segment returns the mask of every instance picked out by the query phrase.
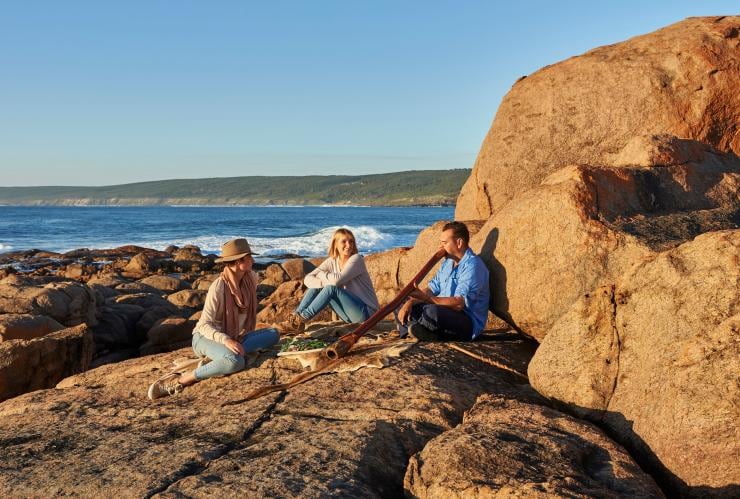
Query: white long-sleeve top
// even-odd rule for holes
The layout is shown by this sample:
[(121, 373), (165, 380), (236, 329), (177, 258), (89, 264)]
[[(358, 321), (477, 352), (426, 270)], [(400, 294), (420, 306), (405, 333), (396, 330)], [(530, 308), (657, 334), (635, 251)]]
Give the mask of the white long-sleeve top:
[(370, 314), (375, 313), (379, 308), (378, 300), (363, 258), (360, 254), (354, 254), (347, 261), (344, 267), (340, 271), (339, 258), (328, 258), (315, 269), (304, 277), (304, 284), (309, 288), (321, 288), (328, 285), (333, 285), (343, 289), (355, 296), (368, 306)]

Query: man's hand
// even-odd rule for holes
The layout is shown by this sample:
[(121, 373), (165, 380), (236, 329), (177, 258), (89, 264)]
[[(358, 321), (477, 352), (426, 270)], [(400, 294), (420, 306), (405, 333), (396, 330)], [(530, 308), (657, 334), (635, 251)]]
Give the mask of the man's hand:
[(245, 351), (241, 343), (230, 338), (223, 343), (227, 348), (234, 353), (239, 355), (244, 356), (246, 352)]
[(405, 302), (399, 310), (398, 315), (399, 322), (403, 325), (406, 325), (410, 314), (412, 304), (411, 300)]

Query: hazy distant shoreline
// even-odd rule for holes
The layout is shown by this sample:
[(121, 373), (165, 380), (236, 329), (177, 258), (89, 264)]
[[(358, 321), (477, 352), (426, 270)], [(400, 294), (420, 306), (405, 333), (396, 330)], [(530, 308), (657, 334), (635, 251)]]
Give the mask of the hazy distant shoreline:
[(204, 206), (216, 205), (221, 206), (358, 206), (452, 206), (471, 171), (467, 169), (448, 170), (421, 170), (381, 174), (351, 176), (347, 175), (271, 177), (265, 176), (166, 180), (107, 186), (68, 186), (0, 187), (0, 204), (16, 206)]
[(264, 201), (246, 200), (232, 201), (214, 200), (170, 199), (154, 200), (150, 198), (120, 200), (116, 199), (71, 199), (18, 201), (10, 203), (0, 203), (4, 207), (148, 207), (209, 207), (218, 208), (241, 207), (301, 207), (308, 206), (317, 208), (322, 207), (378, 207), (382, 206), (395, 207), (431, 207), (438, 206), (443, 207), (454, 206), (456, 197), (441, 199), (414, 199), (408, 200), (402, 199), (389, 202), (374, 203), (370, 200), (361, 204), (349, 202), (319, 203), (314, 203), (302, 201)]

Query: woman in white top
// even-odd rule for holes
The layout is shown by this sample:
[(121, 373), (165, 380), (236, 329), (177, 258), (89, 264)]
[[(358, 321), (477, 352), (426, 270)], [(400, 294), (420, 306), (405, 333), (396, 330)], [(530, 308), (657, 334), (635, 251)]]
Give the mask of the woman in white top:
[(379, 309), (377, 297), (363, 258), (358, 252), (354, 235), (349, 229), (340, 228), (335, 231), (330, 244), (328, 257), (324, 262), (305, 277), (304, 284), (309, 288), (295, 312), (299, 322), (309, 320), (329, 305), (343, 321), (350, 323), (362, 323)]

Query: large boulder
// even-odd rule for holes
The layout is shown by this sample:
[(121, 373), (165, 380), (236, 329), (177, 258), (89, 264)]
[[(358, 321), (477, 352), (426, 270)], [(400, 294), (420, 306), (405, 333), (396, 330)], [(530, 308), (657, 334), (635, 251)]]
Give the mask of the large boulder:
[(541, 185), (520, 195), (497, 211), (471, 240), (471, 247), (480, 253), (491, 272), (492, 311), (523, 332), (540, 340), (544, 338), (549, 328), (582, 296), (600, 286), (611, 283), (635, 263), (705, 232), (737, 226), (740, 212), (737, 191), (740, 180), (740, 160), (737, 156), (724, 154), (695, 142), (679, 141), (667, 136), (655, 136), (639, 142), (629, 156), (638, 159), (647, 157), (636, 152), (662, 148), (665, 165), (650, 164), (603, 168), (585, 165), (565, 167), (548, 176)]
[(41, 315), (21, 314), (2, 314), (0, 317), (0, 342), (4, 341), (17, 339), (28, 340), (35, 338), (44, 336), (52, 332), (64, 329), (64, 326), (53, 319), (49, 317)]
[(603, 424), (676, 494), (738, 496), (740, 476), (737, 428), (740, 393), (737, 382), (740, 352), (740, 229), (705, 234), (672, 250), (654, 256), (628, 270), (614, 285), (604, 287), (586, 295), (555, 323), (540, 346), (529, 367), (530, 381), (539, 392), (566, 405), (578, 414)]
[(484, 394), (466, 414), (460, 425), (436, 437), (411, 459), (405, 476), (405, 487), (410, 496), (421, 498), (516, 497), (550, 498), (555, 497), (612, 497), (655, 498), (663, 495), (651, 477), (641, 470), (628, 454), (594, 426), (540, 405)]
[[(53, 387), (64, 378), (87, 370), (93, 355), (94, 345), (91, 331), (84, 325), (53, 332), (43, 337), (29, 340), (12, 340), (0, 342), (0, 401), (17, 396), (30, 391)], [(37, 419), (44, 420), (36, 415)]]
[(597, 48), (586, 53), (546, 67), (516, 82), (501, 104), (482, 146), (470, 177), (461, 190), (456, 207), (455, 219), (486, 219), (524, 191), (536, 186), (554, 171), (571, 164), (615, 166), (622, 151), (636, 135), (668, 134), (709, 144), (723, 152), (740, 153), (740, 93), (737, 88), (740, 77), (740, 16), (717, 17), (690, 18), (652, 33), (615, 44)]
[(66, 326), (73, 326), (85, 323), (92, 326), (96, 324), (96, 300), (95, 293), (88, 287), (80, 283), (64, 282), (52, 282), (43, 286), (31, 285), (0, 284), (0, 313), (8, 313), (46, 315)]

